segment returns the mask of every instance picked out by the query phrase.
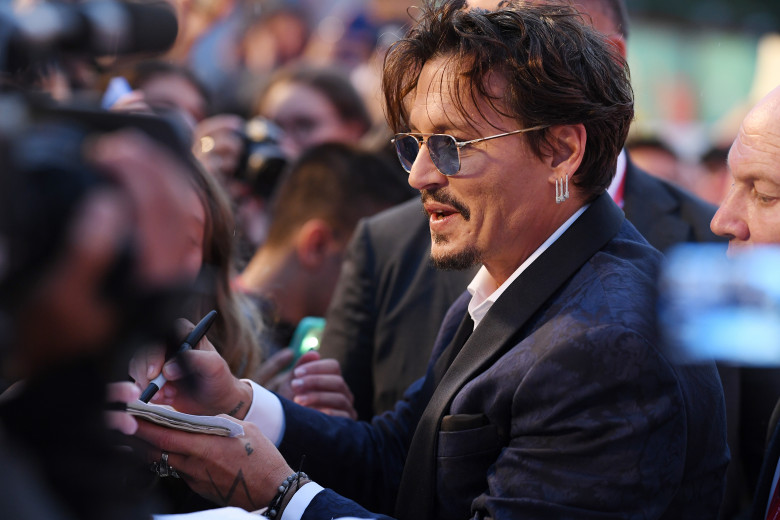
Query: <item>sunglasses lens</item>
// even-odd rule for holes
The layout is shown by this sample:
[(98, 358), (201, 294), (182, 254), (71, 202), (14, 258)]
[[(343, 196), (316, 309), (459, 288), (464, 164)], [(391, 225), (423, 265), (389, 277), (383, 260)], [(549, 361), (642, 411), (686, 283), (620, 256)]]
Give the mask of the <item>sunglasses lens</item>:
[(436, 134), (429, 137), (427, 143), (431, 158), (434, 164), (441, 173), (445, 175), (453, 175), (459, 172), (460, 166), (458, 150), (455, 139), (451, 136), (443, 134)]
[(419, 143), (415, 137), (407, 135), (397, 135), (394, 142), (399, 160), (402, 166), (407, 172), (411, 172), (412, 165), (416, 158), (419, 151)]

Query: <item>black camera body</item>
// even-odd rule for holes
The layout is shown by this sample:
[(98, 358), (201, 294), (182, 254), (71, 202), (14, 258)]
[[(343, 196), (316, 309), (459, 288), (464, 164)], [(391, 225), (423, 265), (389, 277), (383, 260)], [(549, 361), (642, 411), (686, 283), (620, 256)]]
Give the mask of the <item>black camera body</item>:
[(252, 189), (255, 194), (266, 199), (271, 196), (287, 163), (287, 159), (280, 146), (282, 131), (279, 127), (269, 120), (258, 116), (247, 121), (241, 134), (244, 145), (243, 152), (236, 169), (235, 178), (246, 182)]

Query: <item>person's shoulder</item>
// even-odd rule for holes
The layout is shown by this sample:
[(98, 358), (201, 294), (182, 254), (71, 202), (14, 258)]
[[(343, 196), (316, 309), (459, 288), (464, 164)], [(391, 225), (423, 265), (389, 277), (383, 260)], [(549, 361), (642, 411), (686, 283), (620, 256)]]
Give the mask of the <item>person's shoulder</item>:
[(717, 207), (707, 202), (685, 189), (666, 180), (656, 177), (632, 164), (626, 174), (631, 178), (630, 182), (639, 187), (639, 191), (643, 192), (647, 195), (650, 195), (649, 200), (657, 193), (663, 193), (674, 201), (682, 208), (688, 208), (689, 211), (700, 216), (709, 223), (717, 210)]
[(403, 229), (407, 230), (412, 226), (418, 226), (423, 225), (427, 226), (428, 220), (425, 215), (421, 201), (419, 197), (415, 197), (405, 202), (393, 206), (365, 219), (365, 223), (368, 228), (372, 230), (386, 230), (399, 231), (399, 226)]
[(425, 258), (429, 256), (430, 234), (428, 219), (424, 213), (420, 199), (415, 198), (383, 211), (365, 219), (361, 223), (359, 230), (363, 235), (366, 245), (377, 251), (385, 251), (381, 256), (385, 257), (406, 256), (413, 251), (415, 256), (421, 255)]
[(654, 245), (663, 251), (680, 241), (693, 242), (717, 242), (725, 239), (714, 234), (710, 228), (710, 223), (718, 208), (687, 190), (668, 181), (656, 177), (630, 163), (626, 175), (625, 214), (642, 234)]

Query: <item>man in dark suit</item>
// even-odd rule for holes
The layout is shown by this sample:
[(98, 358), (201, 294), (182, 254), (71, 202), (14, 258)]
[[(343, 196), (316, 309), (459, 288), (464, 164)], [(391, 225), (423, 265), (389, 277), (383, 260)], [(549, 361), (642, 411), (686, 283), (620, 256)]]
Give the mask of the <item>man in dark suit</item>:
[[(733, 185), (712, 221), (712, 230), (719, 235), (729, 239), (729, 252), (733, 254), (743, 248), (759, 244), (780, 244), (780, 173), (776, 167), (780, 162), (780, 88), (776, 88), (753, 108), (744, 121), (729, 154), (729, 168), (733, 177)], [(777, 418), (780, 412), (777, 407), (769, 426), (769, 436), (766, 453), (756, 489), (752, 519), (780, 518), (780, 494), (776, 486), (778, 462), (780, 455), (780, 430), (777, 426)]]
[(348, 247), (337, 285), (328, 309), (320, 350), (321, 356), (338, 360), (344, 378), (354, 397), (354, 407), (360, 419), (369, 420), (375, 415), (393, 408), (410, 384), (423, 375), (442, 319), (447, 310), (476, 274), (477, 267), (461, 270), (437, 270), (430, 261), (431, 238), (428, 223), (420, 199), (416, 198), (360, 222)]
[[(415, 28), (390, 52), (385, 63), (384, 88), (391, 127), (401, 132), (394, 140), (411, 185), (420, 191), (431, 229), (431, 258), (441, 268), (483, 267), (444, 320), (426, 377), (413, 384), (393, 412), (366, 423), (324, 416), (273, 396), (257, 385), (235, 381), (214, 352), (200, 349), (186, 354), (203, 383), (195, 396), (176, 383), (181, 375), (166, 369), (176, 407), (203, 413), (231, 410), (245, 420), (245, 438), (225, 439), (172, 431), (149, 424), (139, 425), (138, 435), (154, 447), (150, 457), (166, 459), (196, 492), (252, 510), (269, 503), (271, 518), (324, 518), (371, 515), (345, 495), (382, 514), (395, 512), (399, 518), (711, 518), (718, 512), (728, 455), (721, 389), (713, 366), (679, 367), (658, 347), (653, 318), (655, 274), (662, 256), (637, 233), (606, 192), (633, 115), (633, 99), (624, 61), (568, 7), (510, 7), (492, 12), (462, 10), (462, 1), (424, 6)], [(306, 469), (317, 483), (292, 470), (304, 457)], [(143, 362), (132, 371), (140, 384), (147, 384)]]
[[(354, 405), (359, 418), (366, 420), (393, 407), (410, 384), (423, 375), (439, 325), (447, 309), (472, 279), (477, 269), (459, 271), (435, 269), (430, 261), (430, 231), (421, 204), (419, 200), (409, 202), (361, 222), (348, 248), (340, 277), (328, 310), (320, 350), (323, 357), (336, 359), (341, 366), (344, 379), (354, 395)], [(609, 191), (629, 219), (651, 245), (663, 251), (680, 242), (718, 241), (708, 226), (717, 209), (678, 187), (644, 172), (635, 166), (624, 152), (618, 163), (617, 173)], [(626, 6), (622, 0), (578, 0), (575, 4), (625, 58), (628, 29)], [(469, 7), (496, 8), (497, 0), (469, 0)], [(739, 381), (739, 372), (730, 369), (730, 380)]]

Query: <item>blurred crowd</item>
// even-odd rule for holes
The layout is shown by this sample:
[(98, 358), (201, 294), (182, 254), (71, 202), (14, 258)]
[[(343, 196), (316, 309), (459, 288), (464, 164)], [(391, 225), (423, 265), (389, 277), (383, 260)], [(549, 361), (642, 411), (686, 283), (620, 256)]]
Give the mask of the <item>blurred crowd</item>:
[[(150, 343), (175, 348), (177, 333), (215, 308), (219, 315), (207, 339), (236, 378), (249, 379), (289, 399), (332, 416), (367, 419), (388, 409), (422, 373), (443, 314), (476, 272), (432, 274), (427, 219), (421, 236), (428, 248), (422, 261), (408, 253), (391, 282), (426, 285), (427, 331), (411, 314), (417, 303), (388, 292), (389, 279), (371, 280), (377, 293), (379, 329), (385, 312), (399, 332), (394, 344), (405, 342), (400, 330), (420, 338), (427, 348), (397, 347), (394, 370), (379, 375), (389, 356), (378, 351), (355, 363), (356, 353), (324, 348), (329, 357), (300, 346), (300, 325), (312, 317), (333, 319), (332, 329), (314, 331), (318, 341), (337, 343), (341, 326), (361, 309), (332, 306), (335, 293), (341, 302), (365, 287), (350, 286), (339, 276), (381, 276), (381, 248), (384, 210), (420, 213), (417, 190), (411, 188), (396, 153), (383, 105), (381, 81), (384, 54), (409, 28), (418, 6), (411, 0), (173, 0), (173, 6), (157, 5), (161, 17), (172, 7), (179, 28), (164, 52), (129, 52), (124, 56), (43, 45), (33, 38), (7, 45), (0, 105), (0, 158), (7, 170), (0, 187), (3, 220), (0, 238), (0, 464), (19, 472), (20, 480), (0, 476), (0, 516), (11, 518), (141, 518), (151, 512), (190, 511), (206, 506), (179, 482), (166, 481), (162, 495), (114, 493), (129, 481), (133, 490), (147, 490), (161, 481), (136, 478), (138, 462), (109, 448), (116, 439), (97, 437), (93, 425), (101, 421), (105, 401), (129, 401), (126, 395), (106, 394), (106, 384), (127, 379), (127, 367)], [(734, 182), (726, 161), (735, 131), (694, 159), (682, 158), (666, 136), (631, 134), (617, 167), (629, 172), (635, 166), (679, 188), (704, 221), (705, 236), (694, 230), (678, 241), (712, 241), (708, 222)], [(774, 402), (780, 395), (780, 377), (731, 373), (732, 367), (719, 367), (728, 399), (728, 377), (748, 396), (751, 384), (765, 395), (750, 421), (750, 440), (730, 438), (732, 457), (744, 454), (744, 475), (729, 474), (730, 487), (720, 518), (741, 518), (753, 493), (763, 451), (762, 439)], [(70, 481), (72, 472), (99, 472), (109, 461), (117, 470), (99, 485)], [(52, 429), (64, 430), (83, 459), (46, 444)], [(645, 233), (639, 216), (634, 223), (655, 248), (664, 251), (678, 240)], [(629, 216), (634, 202), (619, 188), (619, 204)], [(432, 285), (444, 279), (458, 290), (442, 294)], [(170, 326), (177, 317), (188, 320), (174, 332)], [(74, 412), (73, 400), (94, 405)], [(164, 400), (175, 400), (174, 389), (163, 389)], [(83, 498), (93, 491), (103, 497), (94, 502)], [(379, 331), (366, 333), (379, 344)], [(130, 31), (143, 35), (144, 24)]]

